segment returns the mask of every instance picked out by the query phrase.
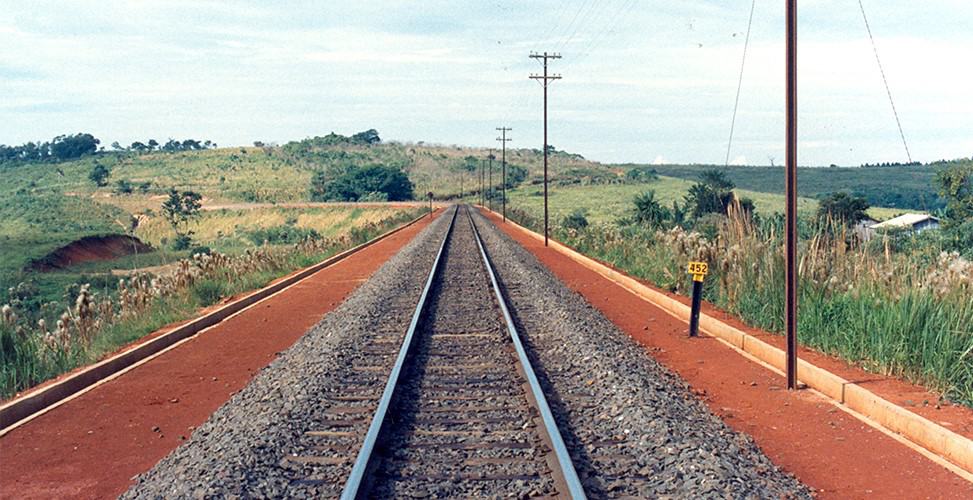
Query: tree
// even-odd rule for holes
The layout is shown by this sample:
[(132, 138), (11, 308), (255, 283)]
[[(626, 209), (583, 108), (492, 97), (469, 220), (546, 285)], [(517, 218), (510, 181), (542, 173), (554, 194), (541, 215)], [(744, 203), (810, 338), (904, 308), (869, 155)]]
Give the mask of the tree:
[(152, 151), (158, 148), (159, 144), (155, 139), (150, 139), (147, 143), (148, 150)]
[(658, 179), (658, 172), (653, 168), (645, 166), (638, 166), (630, 169), (625, 173), (625, 179), (630, 182), (637, 183), (641, 183), (654, 181)]
[(940, 195), (946, 200), (946, 208), (945, 212), (948, 225), (962, 223), (973, 218), (973, 162), (965, 164), (960, 163), (939, 171), (936, 176), (936, 182), (939, 186)]
[(638, 223), (654, 228), (661, 227), (666, 220), (670, 219), (672, 215), (669, 210), (656, 200), (654, 191), (650, 190), (635, 196), (634, 201), (633, 219)]
[(122, 151), (126, 148), (122, 147), (118, 141), (114, 141), (111, 145), (111, 148), (116, 151)]
[(140, 152), (145, 151), (149, 149), (149, 147), (145, 144), (139, 141), (136, 141), (131, 144), (130, 149), (134, 151)]
[(96, 186), (101, 187), (107, 186), (110, 173), (109, 169), (100, 163), (96, 163), (90, 172), (88, 177)]
[(379, 165), (371, 165), (366, 167), (350, 166), (343, 171), (330, 173), (322, 171), (316, 172), (312, 178), (310, 196), (313, 201), (358, 201), (370, 193), (385, 193), (390, 201), (400, 201), (414, 199), (414, 186), (405, 173), (395, 167)]
[(191, 241), (191, 236), (193, 232), (189, 230), (185, 231), (181, 230), (190, 221), (197, 217), (201, 209), (201, 195), (192, 191), (179, 191), (172, 187), (169, 193), (168, 198), (161, 206), (164, 218), (168, 221), (177, 235), (176, 243), (173, 247), (178, 250), (188, 248)]
[(381, 143), (381, 140), (379, 134), (376, 129), (370, 129), (365, 131), (354, 134), (351, 138), (352, 142), (360, 144), (364, 144), (368, 145)]
[(830, 220), (839, 221), (845, 225), (853, 225), (868, 217), (866, 212), (869, 207), (869, 205), (865, 198), (857, 196), (844, 192), (834, 192), (829, 195), (820, 202), (817, 214), (820, 220)]
[(508, 163), (507, 165), (506, 180), (506, 189), (512, 189), (521, 184), (528, 177), (528, 170), (524, 167)]
[(79, 158), (85, 155), (95, 153), (101, 141), (88, 133), (79, 133), (74, 135), (63, 135), (55, 137), (49, 146), (51, 156), (57, 161), (61, 161)]
[(691, 208), (693, 217), (697, 218), (709, 213), (726, 214), (728, 208), (734, 199), (733, 190), (735, 186), (726, 176), (724, 172), (714, 169), (703, 171), (700, 176), (701, 180), (692, 186), (685, 198), (687, 206)]

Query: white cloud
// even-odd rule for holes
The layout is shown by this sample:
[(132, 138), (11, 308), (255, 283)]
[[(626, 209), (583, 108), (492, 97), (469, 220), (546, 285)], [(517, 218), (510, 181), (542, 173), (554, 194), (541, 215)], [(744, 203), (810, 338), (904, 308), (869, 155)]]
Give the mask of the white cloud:
[[(86, 0), (65, 4), (40, 1), (8, 5), (0, 15), (0, 83), (4, 96), (0, 114), (0, 144), (43, 139), (68, 131), (88, 130), (105, 140), (131, 141), (145, 134), (206, 137), (222, 144), (246, 144), (255, 139), (284, 141), (331, 131), (350, 132), (374, 127), (391, 139), (492, 146), (494, 126), (513, 126), (515, 146), (538, 147), (542, 140), (541, 88), (526, 76), (541, 69), (527, 51), (559, 50), (565, 58), (551, 62), (551, 70), (565, 77), (550, 86), (550, 139), (555, 146), (606, 161), (643, 161), (646, 150), (669, 162), (723, 162), (749, 5), (696, 0), (683, 2), (608, 0), (591, 5), (591, 13), (570, 24), (577, 5), (555, 1), (482, 3), (430, 0), (421, 5), (393, 2), (283, 2), (270, 8), (258, 2), (179, 1), (158, 3)], [(836, 0), (814, 0), (802, 5), (800, 59), (800, 163), (853, 163), (902, 160), (904, 152), (859, 12)], [(973, 129), (973, 99), (967, 89), (973, 67), (963, 63), (973, 43), (965, 2), (889, 0), (868, 13), (913, 156), (926, 160), (970, 154), (969, 131)], [(781, 6), (758, 3), (732, 151), (743, 158), (783, 157), (783, 51)]]

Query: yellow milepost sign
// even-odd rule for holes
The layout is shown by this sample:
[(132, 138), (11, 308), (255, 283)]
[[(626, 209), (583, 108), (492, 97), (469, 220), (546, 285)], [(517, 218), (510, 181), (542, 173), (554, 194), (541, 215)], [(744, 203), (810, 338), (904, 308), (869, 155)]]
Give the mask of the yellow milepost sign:
[(703, 277), (708, 273), (708, 264), (705, 262), (688, 262), (688, 274), (692, 274), (695, 281), (702, 281)]

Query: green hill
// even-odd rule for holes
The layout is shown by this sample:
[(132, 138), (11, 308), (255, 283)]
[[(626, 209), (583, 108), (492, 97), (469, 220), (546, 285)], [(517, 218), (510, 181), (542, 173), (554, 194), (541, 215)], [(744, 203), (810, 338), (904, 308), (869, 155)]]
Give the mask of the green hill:
[[(949, 163), (962, 162), (969, 163), (973, 160), (956, 160), (952, 162), (938, 162), (922, 165), (901, 165), (854, 167), (803, 167), (798, 169), (798, 191), (800, 196), (819, 199), (833, 192), (844, 191), (866, 198), (870, 205), (910, 210), (931, 211), (945, 207), (945, 202), (939, 196), (934, 184), (936, 173)], [(740, 188), (758, 192), (782, 194), (784, 189), (784, 167), (753, 166), (672, 165), (653, 165), (652, 168), (662, 175), (695, 181), (703, 170), (717, 168), (726, 172), (728, 178)]]

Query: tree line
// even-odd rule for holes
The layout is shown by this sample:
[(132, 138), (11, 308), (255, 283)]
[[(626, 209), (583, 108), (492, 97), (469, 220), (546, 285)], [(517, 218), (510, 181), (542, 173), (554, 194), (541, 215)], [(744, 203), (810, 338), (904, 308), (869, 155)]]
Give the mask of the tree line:
[(9, 146), (0, 144), (0, 161), (55, 162), (70, 160), (97, 152), (100, 140), (87, 133), (79, 133), (72, 135), (59, 135), (50, 141), (42, 142), (28, 142), (19, 146)]
[[(79, 133), (71, 135), (59, 135), (50, 141), (38, 142), (30, 142), (17, 146), (11, 146), (0, 144), (0, 162), (62, 162), (76, 159), (99, 152), (100, 140), (89, 133)], [(161, 144), (153, 138), (145, 142), (135, 141), (129, 146), (123, 146), (117, 140), (111, 144), (112, 150), (119, 152), (151, 152), (155, 151), (168, 152), (195, 151), (216, 148), (217, 144), (209, 140), (202, 141), (190, 138), (181, 141), (170, 138), (167, 142)]]
[(195, 151), (216, 148), (217, 144), (209, 140), (201, 141), (189, 138), (181, 141), (170, 139), (165, 143), (161, 144), (154, 139), (150, 139), (146, 142), (136, 141), (129, 146), (122, 146), (117, 140), (110, 145), (114, 151), (152, 152), (154, 151), (167, 152)]

